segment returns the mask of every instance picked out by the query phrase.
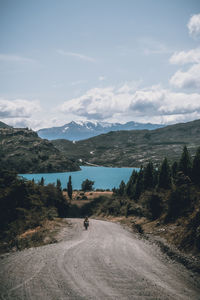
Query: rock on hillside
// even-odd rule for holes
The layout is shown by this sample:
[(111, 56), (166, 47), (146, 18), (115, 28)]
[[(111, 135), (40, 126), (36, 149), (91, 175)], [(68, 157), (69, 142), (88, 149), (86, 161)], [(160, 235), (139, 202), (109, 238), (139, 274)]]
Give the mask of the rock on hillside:
[(79, 170), (79, 166), (67, 157), (69, 156), (62, 153), (57, 149), (56, 149), (52, 143), (47, 140), (44, 140), (38, 137), (37, 133), (31, 130), (22, 128), (0, 128), (0, 163), (1, 167), (6, 169), (18, 171), (16, 172), (21, 173), (36, 173), (51, 172), (74, 171)]

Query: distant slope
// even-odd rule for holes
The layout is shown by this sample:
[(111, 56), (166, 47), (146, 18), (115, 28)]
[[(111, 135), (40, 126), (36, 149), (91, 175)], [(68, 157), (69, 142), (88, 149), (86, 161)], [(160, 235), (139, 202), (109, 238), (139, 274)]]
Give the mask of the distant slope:
[(110, 132), (90, 139), (73, 143), (69, 141), (61, 140), (56, 140), (52, 143), (60, 150), (77, 161), (80, 159), (87, 162), (99, 165), (110, 166), (138, 167), (143, 164), (151, 160), (155, 163), (160, 163), (166, 155), (171, 161), (172, 161), (180, 157), (180, 152), (181, 154), (184, 145), (187, 145), (192, 154), (196, 151), (197, 147), (200, 146), (200, 119), (192, 122), (177, 124), (154, 130), (143, 130)]
[(73, 121), (60, 127), (57, 127), (41, 129), (38, 131), (38, 135), (42, 138), (45, 138), (50, 140), (59, 139), (75, 140), (76, 141), (85, 139), (105, 133), (112, 131), (128, 130), (132, 130), (137, 129), (137, 130), (148, 129), (150, 130), (162, 127), (165, 125), (146, 123), (147, 124), (133, 122), (129, 122), (125, 124), (116, 123), (94, 122), (87, 121), (83, 122), (73, 122)]
[(1, 167), (10, 170), (15, 170), (19, 173), (34, 173), (51, 172), (74, 171), (79, 169), (78, 165), (70, 160), (67, 155), (62, 153), (57, 149), (54, 146), (51, 142), (42, 139), (38, 137), (37, 133), (31, 130), (26, 129), (8, 128), (0, 128), (0, 163)]
[(0, 121), (0, 128), (12, 128), (12, 127)]

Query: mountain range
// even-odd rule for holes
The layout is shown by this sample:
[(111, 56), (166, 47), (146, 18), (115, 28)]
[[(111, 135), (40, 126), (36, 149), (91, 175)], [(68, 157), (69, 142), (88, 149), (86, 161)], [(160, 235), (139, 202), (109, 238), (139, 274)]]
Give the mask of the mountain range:
[(18, 173), (39, 172), (49, 172), (74, 171), (79, 169), (79, 165), (88, 164), (117, 167), (139, 167), (151, 161), (157, 165), (161, 163), (164, 157), (167, 157), (170, 162), (172, 162), (180, 157), (184, 145), (186, 144), (192, 156), (200, 145), (200, 120), (196, 120), (191, 122), (172, 125), (152, 130), (131, 130), (111, 131), (88, 139), (77, 141), (72, 141), (64, 139), (58, 139), (50, 141), (39, 138), (36, 132), (23, 128), (10, 128), (1, 123), (0, 134), (0, 165), (6, 169), (15, 169)]
[(133, 121), (125, 123), (126, 124), (115, 123), (95, 122), (87, 121), (75, 122), (73, 121), (60, 127), (56, 127), (40, 129), (37, 133), (38, 133), (39, 137), (44, 138), (49, 140), (62, 139), (66, 139), (71, 141), (75, 141), (87, 139), (98, 135), (112, 131), (131, 130), (142, 130), (146, 129), (151, 130), (164, 127), (165, 125), (158, 124), (144, 123), (138, 123)]
[(172, 125), (153, 130), (138, 130), (110, 132), (85, 140), (73, 142), (65, 139), (51, 141), (55, 147), (73, 160), (82, 163), (88, 163), (102, 166), (123, 167), (139, 167), (151, 161), (157, 165), (159, 165), (166, 156), (170, 162), (179, 159), (184, 146), (186, 144), (192, 156), (200, 145), (200, 120), (196, 120), (191, 122)]

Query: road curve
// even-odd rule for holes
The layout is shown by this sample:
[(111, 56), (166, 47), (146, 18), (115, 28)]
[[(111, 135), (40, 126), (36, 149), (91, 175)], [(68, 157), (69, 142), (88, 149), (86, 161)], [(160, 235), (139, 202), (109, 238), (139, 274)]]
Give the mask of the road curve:
[(0, 257), (0, 297), (2, 300), (9, 299), (59, 300), (66, 299), (150, 299), (154, 300), (159, 299), (196, 299), (200, 299), (200, 279), (189, 271), (183, 266), (172, 262), (163, 255), (155, 245), (151, 245), (148, 241), (139, 240), (136, 236), (123, 229), (120, 225), (103, 221), (91, 220), (89, 230), (85, 231), (82, 227), (82, 220), (78, 219), (70, 219), (73, 224), (72, 229), (61, 232), (63, 241), (56, 244), (30, 249), (19, 252), (4, 255)]

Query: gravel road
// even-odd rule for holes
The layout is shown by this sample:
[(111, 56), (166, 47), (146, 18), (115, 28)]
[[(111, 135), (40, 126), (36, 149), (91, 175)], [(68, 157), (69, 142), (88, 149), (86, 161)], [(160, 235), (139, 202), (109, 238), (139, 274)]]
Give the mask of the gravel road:
[(56, 244), (30, 249), (6, 255), (0, 256), (0, 297), (2, 300), (9, 299), (24, 299), (47, 300), (56, 299), (56, 300), (67, 299), (150, 299), (154, 300), (159, 299), (196, 299), (200, 299), (200, 278), (180, 264), (173, 262), (160, 252), (159, 248), (146, 241), (138, 239), (137, 236), (127, 231), (117, 224), (103, 221), (91, 220), (89, 230), (87, 231), (83, 230), (83, 220), (79, 219), (69, 219), (73, 225), (71, 229), (67, 228), (60, 233), (60, 242)]

